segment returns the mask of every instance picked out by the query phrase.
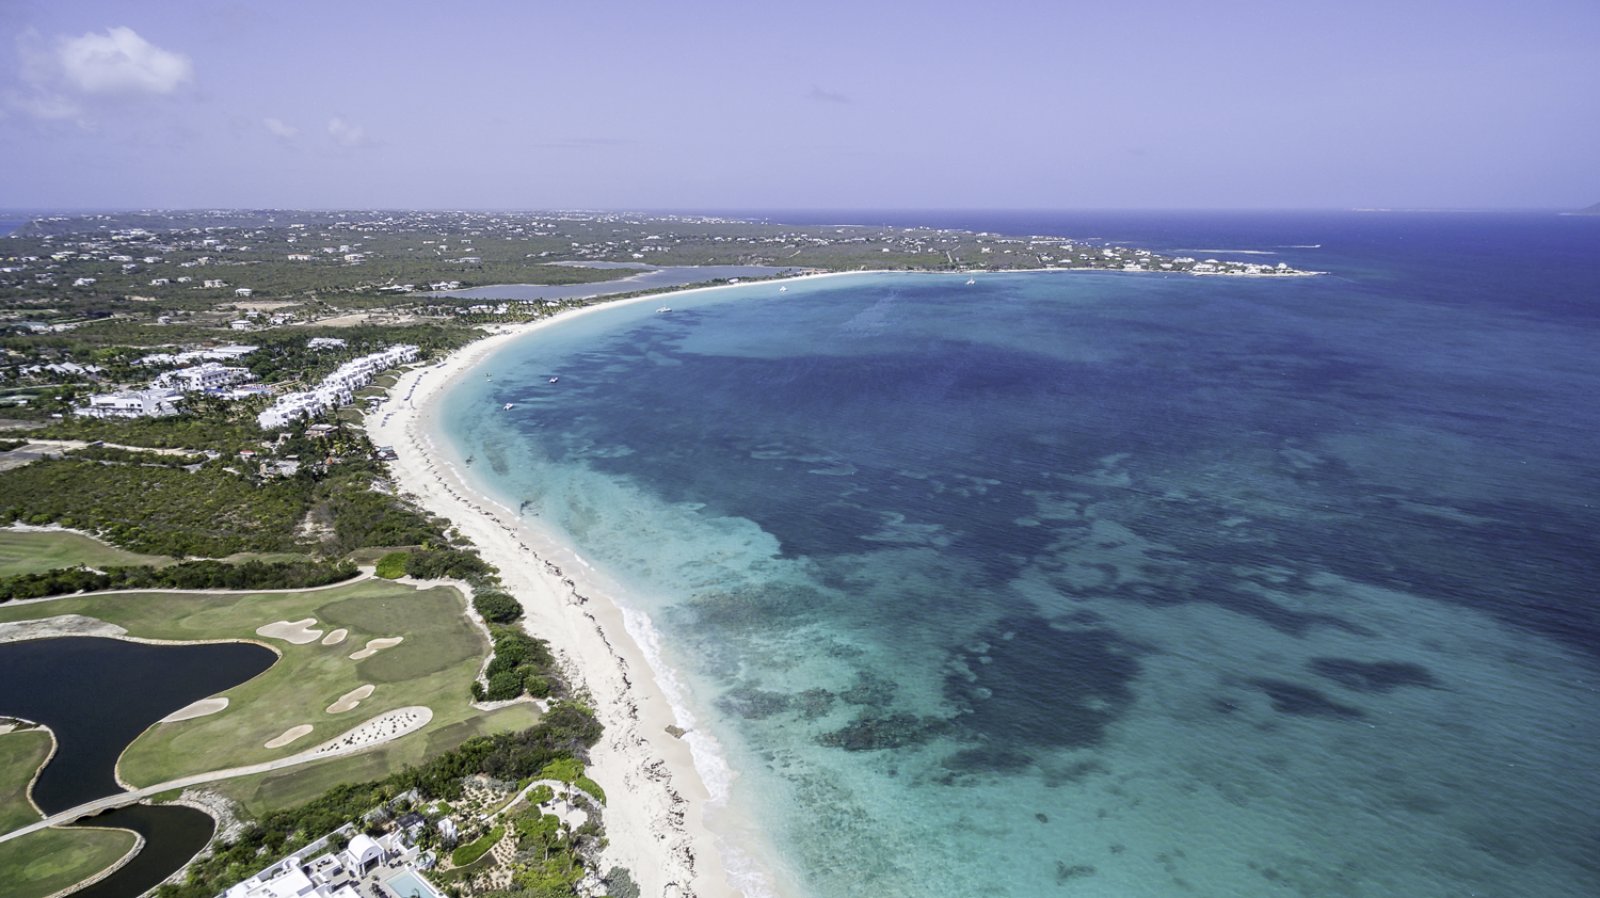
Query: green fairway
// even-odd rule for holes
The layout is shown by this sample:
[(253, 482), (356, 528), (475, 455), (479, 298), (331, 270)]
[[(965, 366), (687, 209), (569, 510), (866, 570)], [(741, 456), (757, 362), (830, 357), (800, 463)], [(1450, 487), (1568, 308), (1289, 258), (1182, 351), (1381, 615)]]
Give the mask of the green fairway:
[(10, 898), (43, 898), (85, 879), (115, 863), (132, 849), (136, 842), (134, 834), (124, 830), (67, 828), (43, 830), (0, 844), (0, 894)]
[(113, 547), (93, 538), (78, 533), (62, 531), (24, 531), (0, 528), (0, 578), (80, 565), (98, 568), (107, 566), (162, 565), (173, 563), (173, 559), (160, 556), (141, 555)]
[(218, 782), (207, 787), (241, 803), (247, 812), (257, 815), (309, 801), (335, 786), (378, 779), (405, 766), (417, 764), (476, 736), (526, 729), (538, 722), (539, 712), (530, 704), (517, 704), (487, 713), (477, 712), (452, 724), (439, 728), (439, 716), (424, 732), (359, 755), (299, 766), (291, 769)]
[[(231, 702), (223, 712), (186, 721), (155, 725), (132, 744), (119, 762), (119, 775), (132, 785), (150, 785), (189, 774), (283, 758), (320, 744), (387, 710), (414, 705), (428, 706), (435, 715), (426, 728), (364, 756), (266, 775), (229, 787), (255, 809), (281, 806), (316, 794), (329, 785), (371, 772), (382, 773), (416, 761), (482, 733), (530, 726), (537, 718), (536, 709), (524, 704), (486, 715), (470, 707), (469, 688), (488, 650), (487, 639), (464, 615), (464, 598), (452, 587), (417, 588), (373, 579), (333, 589), (257, 594), (151, 593), (76, 597), (30, 606), (0, 606), (0, 622), (76, 613), (121, 625), (133, 636), (175, 640), (247, 639), (269, 645), (284, 657), (258, 677), (223, 693)], [(320, 638), (302, 645), (256, 635), (256, 628), (275, 621), (298, 621), (314, 617)], [(370, 684), (374, 690), (353, 709), (327, 712), (345, 694)], [(312, 726), (311, 732), (283, 747), (268, 750), (264, 744), (299, 724)], [(403, 642), (359, 660), (349, 658), (373, 639), (403, 637)], [(340, 628), (349, 632), (337, 645), (323, 645), (321, 640)]]
[(27, 799), (27, 788), (36, 772), (50, 754), (52, 742), (50, 735), (43, 728), (0, 734), (0, 834), (40, 820), (42, 816)]

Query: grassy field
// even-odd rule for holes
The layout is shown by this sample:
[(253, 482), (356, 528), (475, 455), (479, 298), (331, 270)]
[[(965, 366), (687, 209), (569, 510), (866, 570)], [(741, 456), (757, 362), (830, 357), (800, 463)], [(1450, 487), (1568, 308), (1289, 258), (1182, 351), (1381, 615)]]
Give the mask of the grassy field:
[(137, 554), (113, 547), (91, 537), (71, 532), (0, 529), (0, 577), (39, 572), (82, 564), (97, 568), (115, 565), (162, 565), (174, 563), (172, 558)]
[(49, 734), (41, 728), (0, 734), (0, 834), (40, 820), (41, 815), (27, 799), (26, 790), (34, 775), (50, 753), (51, 741)]
[[(411, 705), (428, 705), (435, 714), (427, 728), (370, 753), (229, 783), (226, 788), (256, 812), (313, 797), (329, 785), (388, 772), (483, 733), (530, 726), (538, 717), (530, 705), (514, 706), (487, 715), (470, 708), (469, 688), (488, 649), (487, 640), (464, 616), (464, 597), (447, 586), (420, 590), (386, 581), (367, 581), (334, 589), (277, 594), (215, 595), (188, 593), (77, 597), (32, 606), (0, 608), (0, 622), (73, 613), (125, 626), (131, 635), (175, 640), (241, 638), (261, 641), (280, 651), (284, 657), (265, 673), (222, 694), (231, 699), (228, 709), (210, 716), (152, 727), (129, 747), (118, 766), (124, 781), (145, 786), (193, 773), (255, 763), (292, 755), (336, 736), (383, 711)], [(341, 627), (350, 631), (344, 642), (328, 647), (318, 640), (301, 646), (255, 635), (257, 627), (277, 620), (296, 621), (311, 617), (325, 634)], [(376, 690), (354, 709), (333, 714), (325, 710), (342, 696), (366, 684)], [(357, 662), (349, 658), (372, 638), (403, 636), (404, 642)], [(300, 724), (312, 725), (311, 733), (280, 749), (266, 749), (264, 743)]]
[(133, 833), (123, 830), (69, 828), (65, 829), (47, 829), (0, 844), (0, 894), (10, 898), (43, 898), (85, 879), (113, 864), (133, 848), (136, 838)]

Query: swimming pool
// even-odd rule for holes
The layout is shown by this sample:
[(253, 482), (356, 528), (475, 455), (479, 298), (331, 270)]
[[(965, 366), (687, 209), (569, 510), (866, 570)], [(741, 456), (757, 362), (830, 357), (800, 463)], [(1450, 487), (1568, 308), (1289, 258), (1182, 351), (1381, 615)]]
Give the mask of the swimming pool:
[(440, 893), (413, 871), (407, 870), (384, 882), (385, 887), (389, 889), (397, 898), (442, 898)]

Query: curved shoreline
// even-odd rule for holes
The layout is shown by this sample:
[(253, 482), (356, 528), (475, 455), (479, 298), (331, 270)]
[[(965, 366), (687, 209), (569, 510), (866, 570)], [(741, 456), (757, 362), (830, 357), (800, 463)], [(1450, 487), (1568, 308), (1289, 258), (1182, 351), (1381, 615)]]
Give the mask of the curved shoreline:
[[(727, 898), (748, 894), (780, 894), (776, 878), (762, 870), (734, 882), (717, 836), (704, 824), (705, 809), (712, 799), (690, 742), (668, 731), (683, 726), (660, 680), (670, 672), (656, 671), (635, 637), (626, 612), (603, 586), (603, 575), (581, 559), (570, 545), (469, 484), (434, 436), (439, 401), (450, 385), (521, 336), (601, 310), (711, 290), (750, 289), (755, 284), (736, 284), (654, 294), (588, 306), (525, 325), (504, 328), (451, 354), (440, 364), (407, 370), (390, 390), (390, 396), (368, 419), (372, 442), (394, 447), (398, 457), (389, 463), (398, 485), (430, 512), (449, 519), (499, 571), (508, 591), (523, 604), (527, 631), (549, 641), (577, 690), (588, 695), (606, 732), (593, 752), (590, 775), (610, 792), (630, 799), (611, 802), (605, 813), (608, 844), (603, 865), (628, 867), (646, 896), (668, 898)], [(788, 281), (864, 274), (845, 272), (798, 276)]]

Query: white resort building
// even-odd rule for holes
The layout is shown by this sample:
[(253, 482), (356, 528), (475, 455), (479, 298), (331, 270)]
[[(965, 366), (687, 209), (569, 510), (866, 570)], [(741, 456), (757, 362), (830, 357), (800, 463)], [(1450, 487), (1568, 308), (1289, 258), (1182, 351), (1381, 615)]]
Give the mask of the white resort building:
[(353, 401), (355, 391), (363, 387), (381, 372), (416, 359), (420, 351), (416, 345), (398, 344), (382, 351), (352, 360), (342, 365), (311, 390), (289, 393), (282, 396), (271, 406), (258, 415), (258, 423), (265, 430), (279, 429), (300, 418), (311, 417)]
[(178, 413), (177, 403), (181, 400), (181, 393), (176, 390), (164, 388), (154, 388), (144, 390), (126, 391), (90, 396), (89, 404), (76, 410), (79, 415), (96, 418), (125, 418), (158, 417), (173, 415)]
[(396, 898), (439, 898), (439, 892), (419, 875), (419, 869), (432, 868), (432, 854), (423, 854), (404, 833), (391, 832), (375, 838), (362, 833), (351, 834), (345, 849), (337, 850), (331, 836), (353, 833), (355, 828), (347, 825), (301, 849), (300, 854), (286, 858), (220, 893), (216, 898)]
[(200, 392), (216, 390), (250, 380), (252, 375), (248, 368), (225, 366), (215, 362), (208, 362), (203, 364), (167, 372), (161, 375), (156, 382), (158, 386), (170, 386), (185, 392)]

